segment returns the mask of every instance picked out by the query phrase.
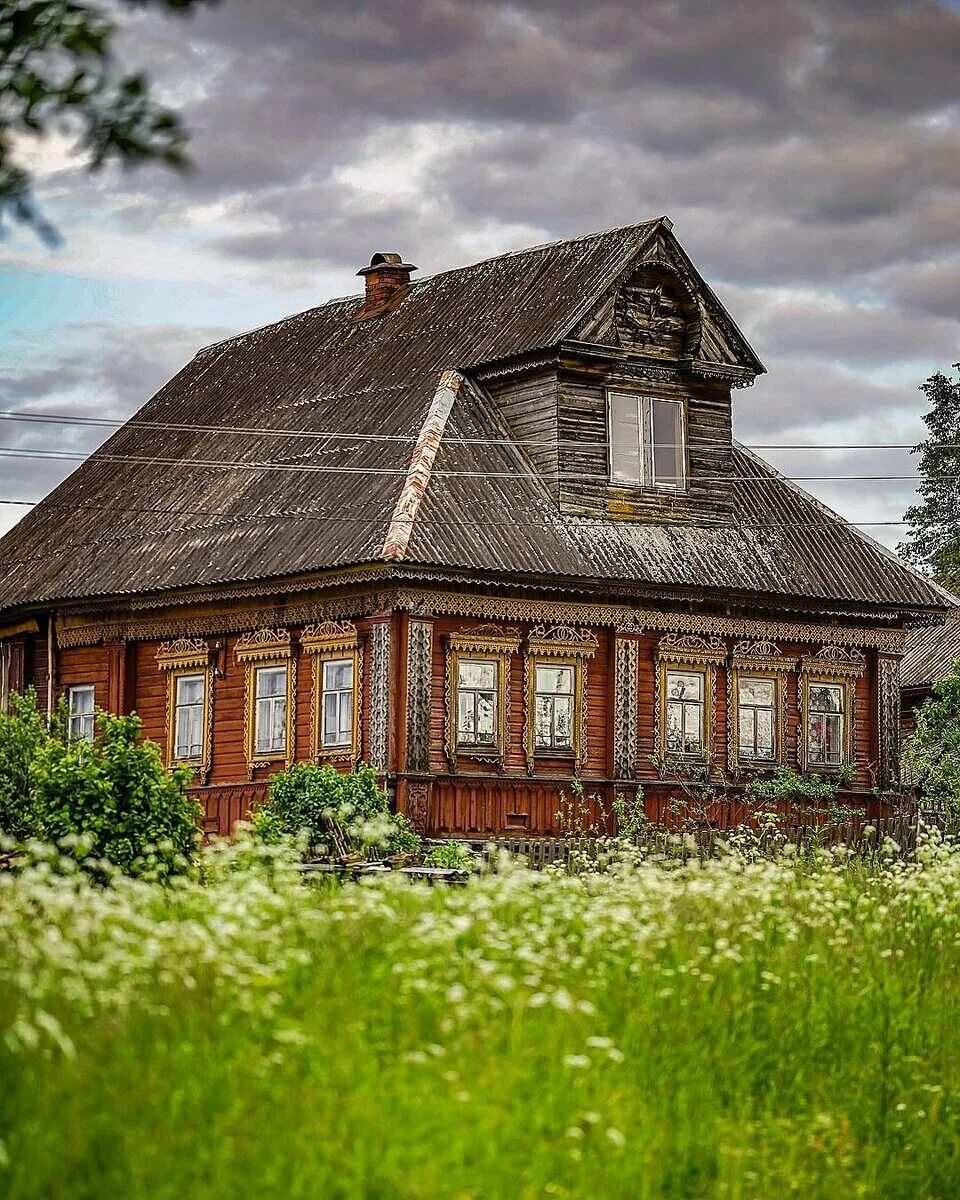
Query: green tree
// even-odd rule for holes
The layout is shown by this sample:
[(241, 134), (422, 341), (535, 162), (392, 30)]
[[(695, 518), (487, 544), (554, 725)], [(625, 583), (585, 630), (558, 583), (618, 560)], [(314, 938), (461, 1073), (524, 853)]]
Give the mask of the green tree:
[[(903, 516), (909, 527), (906, 539), (898, 548), (900, 555), (907, 561), (931, 574), (938, 583), (955, 592), (960, 591), (960, 380), (937, 372), (920, 386), (930, 406), (923, 418), (930, 435), (912, 451), (919, 456), (918, 470), (920, 502), (910, 507)], [(960, 362), (953, 369), (960, 370)]]
[[(73, 135), (80, 160), (92, 171), (112, 160), (128, 165), (156, 161), (182, 170), (189, 164), (185, 152), (187, 134), (177, 114), (153, 100), (147, 79), (140, 73), (124, 73), (115, 62), (112, 45), (116, 27), (114, 19), (102, 8), (82, 0), (0, 0), (0, 235), (9, 219), (30, 225), (49, 243), (57, 240), (56, 230), (40, 213), (33, 198), (31, 173), (17, 160), (18, 142), (25, 137), (41, 137), (54, 130)], [(130, 7), (151, 8), (182, 14), (211, 0), (122, 0)]]
[(930, 804), (943, 807), (955, 814), (960, 814), (960, 659), (953, 663), (951, 674), (934, 685), (931, 695), (917, 711), (915, 732), (905, 740), (902, 752), (903, 764)]

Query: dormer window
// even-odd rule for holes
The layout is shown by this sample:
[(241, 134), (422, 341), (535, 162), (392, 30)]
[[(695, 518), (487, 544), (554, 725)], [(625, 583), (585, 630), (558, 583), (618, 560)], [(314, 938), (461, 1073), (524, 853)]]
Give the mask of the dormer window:
[(664, 399), (624, 392), (608, 392), (608, 420), (610, 479), (614, 485), (639, 486), (678, 491), (685, 487), (684, 407), (681, 400)]

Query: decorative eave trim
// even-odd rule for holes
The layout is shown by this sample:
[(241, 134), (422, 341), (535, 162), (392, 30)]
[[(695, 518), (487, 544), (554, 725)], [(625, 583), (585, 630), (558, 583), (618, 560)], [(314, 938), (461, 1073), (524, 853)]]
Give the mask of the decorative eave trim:
[(480, 383), (525, 372), (530, 370), (557, 366), (559, 361), (557, 350), (552, 349), (547, 351), (533, 351), (493, 363), (473, 368), (469, 372), (471, 377)]
[(291, 657), (292, 649), (290, 630), (263, 627), (238, 639), (235, 648), (235, 657), (238, 662), (273, 660)]
[(183, 637), (162, 643), (158, 649), (156, 659), (159, 669), (169, 671), (208, 667), (211, 660), (211, 649), (203, 639)]
[(429, 485), (433, 467), (445, 428), (464, 377), (454, 370), (445, 370), (441, 375), (429, 409), (421, 427), (381, 551), (381, 557), (391, 561), (401, 560), (405, 556), (422, 500)]
[(755, 383), (756, 373), (744, 367), (730, 364), (713, 363), (698, 359), (693, 359), (684, 364), (690, 374), (706, 379), (729, 383), (732, 388), (739, 388), (750, 387)]

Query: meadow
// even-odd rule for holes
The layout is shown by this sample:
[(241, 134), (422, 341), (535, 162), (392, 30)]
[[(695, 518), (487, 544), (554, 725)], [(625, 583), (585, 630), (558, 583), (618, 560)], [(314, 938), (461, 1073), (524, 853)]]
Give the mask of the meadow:
[(120, 878), (105, 888), (47, 849), (26, 870), (0, 873), (0, 1194), (13, 1200), (38, 1197), (219, 1200), (236, 1197), (388, 1198), (667, 1197), (955, 1197), (960, 1186), (960, 853), (936, 843), (922, 849), (915, 863), (849, 861), (826, 855), (769, 862), (734, 856), (705, 864), (647, 863), (601, 874), (534, 873), (509, 867), (456, 888), (429, 888), (396, 878), (344, 885), (304, 885), (289, 851), (238, 843), (204, 851), (203, 878), (159, 884)]

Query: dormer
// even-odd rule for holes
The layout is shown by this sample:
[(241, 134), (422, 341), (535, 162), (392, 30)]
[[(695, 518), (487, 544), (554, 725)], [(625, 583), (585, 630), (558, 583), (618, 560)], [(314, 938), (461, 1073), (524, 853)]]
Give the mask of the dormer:
[(673, 235), (671, 223), (663, 217), (617, 273), (584, 301), (582, 313), (557, 347), (555, 360), (487, 384), (517, 436), (531, 444), (530, 455), (556, 496), (560, 511), (618, 520), (649, 522), (715, 522), (729, 517), (732, 444), (731, 389), (749, 385), (764, 368), (716, 296), (700, 276)]

